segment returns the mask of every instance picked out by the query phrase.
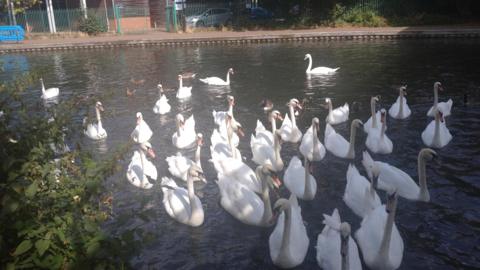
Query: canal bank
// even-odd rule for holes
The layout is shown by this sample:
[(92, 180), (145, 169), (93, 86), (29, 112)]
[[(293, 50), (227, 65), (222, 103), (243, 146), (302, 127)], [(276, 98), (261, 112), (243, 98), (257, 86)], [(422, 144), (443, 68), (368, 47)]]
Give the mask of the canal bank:
[(437, 26), (433, 27), (393, 27), (371, 28), (321, 28), (301, 30), (248, 31), (212, 31), (189, 33), (150, 32), (145, 34), (101, 36), (71, 38), (37, 39), (26, 40), (21, 43), (0, 43), (0, 53), (16, 53), (81, 49), (94, 49), (128, 47), (167, 46), (200, 46), (220, 44), (225, 45), (229, 44), (287, 42), (323, 41), (336, 40), (351, 40), (396, 39), (421, 38), (480, 38), (480, 26), (452, 26), (444, 27)]

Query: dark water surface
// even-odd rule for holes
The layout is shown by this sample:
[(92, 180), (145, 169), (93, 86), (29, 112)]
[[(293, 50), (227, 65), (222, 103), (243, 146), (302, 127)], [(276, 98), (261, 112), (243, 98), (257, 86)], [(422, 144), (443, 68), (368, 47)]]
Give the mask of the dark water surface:
[[(398, 96), (397, 85), (408, 83), (408, 102), (413, 113), (409, 119), (401, 121), (389, 118), (387, 134), (394, 143), (393, 153), (386, 156), (375, 155), (374, 159), (385, 161), (404, 170), (417, 180), (417, 153), (423, 146), (420, 135), (430, 120), (425, 115), (433, 101), (433, 83), (440, 80), (447, 90), (440, 93), (440, 100), (454, 99), (452, 114), (446, 121), (454, 139), (444, 148), (439, 150), (440, 160), (427, 165), (427, 179), (432, 202), (422, 203), (399, 199), (396, 222), (405, 245), (401, 269), (447, 269), (480, 268), (480, 109), (478, 101), (480, 94), (480, 40), (448, 40), (434, 39), (430, 40), (369, 41), (269, 44), (262, 45), (128, 49), (76, 51), (0, 56), (4, 66), (1, 78), (7, 79), (20, 72), (38, 68), (44, 72), (46, 85), (61, 88), (61, 100), (94, 92), (113, 91), (113, 97), (102, 101), (108, 114), (102, 122), (109, 135), (105, 142), (97, 143), (85, 138), (81, 141), (100, 156), (128, 141), (135, 124), (135, 112), (141, 111), (154, 133), (151, 142), (157, 153), (155, 162), (160, 177), (169, 175), (164, 157), (177, 153), (170, 140), (175, 128), (174, 118), (177, 113), (194, 114), (197, 132), (204, 133), (206, 143), (202, 153), (202, 164), (209, 182), (198, 191), (205, 211), (205, 223), (199, 228), (187, 227), (172, 220), (163, 209), (161, 189), (157, 185), (151, 190), (136, 189), (126, 181), (125, 172), (130, 156), (122, 162), (123, 171), (105, 182), (114, 197), (113, 219), (104, 227), (110, 234), (136, 239), (142, 243), (130, 264), (139, 269), (275, 269), (269, 256), (268, 241), (272, 228), (260, 228), (244, 225), (229, 215), (219, 204), (219, 191), (215, 181), (216, 173), (210, 162), (209, 139), (214, 127), (211, 110), (226, 110), (226, 94), (236, 96), (235, 118), (243, 124), (247, 135), (241, 142), (239, 148), (248, 161), (251, 157), (249, 139), (258, 118), (266, 124), (266, 117), (258, 104), (263, 97), (270, 97), (279, 111), (287, 112), (285, 104), (292, 97), (309, 99), (306, 111), (297, 121), (302, 131), (306, 130), (315, 115), (321, 119), (320, 139), (323, 143), (324, 118), (328, 112), (319, 105), (326, 96), (332, 98), (334, 105), (359, 103), (359, 111), (351, 112), (350, 119), (359, 118), (366, 121), (370, 114), (369, 101), (371, 95), (382, 95), (381, 106), (388, 109)], [(300, 203), (310, 242), (309, 250), (304, 263), (297, 269), (316, 269), (316, 239), (323, 227), (323, 215), (338, 207), (342, 219), (351, 223), (353, 232), (358, 229), (360, 221), (342, 201), (348, 161), (339, 159), (328, 153), (324, 160), (315, 164), (314, 174), (318, 183), (317, 195), (313, 201)], [(177, 85), (176, 75), (183, 70), (197, 72), (199, 77), (212, 76), (224, 77), (229, 66), (235, 70), (230, 87), (207, 87), (197, 80), (193, 81), (193, 96), (188, 102), (178, 103), (174, 91), (166, 92), (173, 110), (165, 116), (156, 116), (151, 110), (158, 97), (156, 86), (160, 81), (167, 89)], [(313, 55), (314, 66), (342, 67), (338, 74), (329, 78), (306, 78), (305, 73), (307, 62), (302, 59), (307, 52)], [(125, 96), (125, 91), (131, 77), (147, 80), (132, 99)], [(366, 135), (359, 132), (355, 164), (364, 173), (360, 161)], [(297, 154), (296, 145), (284, 144), (281, 152), (286, 165), (292, 156)], [(338, 133), (348, 136), (349, 122), (335, 127)], [(31, 91), (32, 102), (40, 98), (40, 85)], [(464, 106), (464, 93), (468, 93), (470, 105)], [(284, 187), (280, 193), (283, 197), (289, 196)]]

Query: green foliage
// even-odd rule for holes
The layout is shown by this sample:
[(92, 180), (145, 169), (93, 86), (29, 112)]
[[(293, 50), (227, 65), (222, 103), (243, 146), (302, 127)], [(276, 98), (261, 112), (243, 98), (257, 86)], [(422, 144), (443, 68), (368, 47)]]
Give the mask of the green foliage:
[[(81, 108), (96, 101), (95, 99), (62, 101), (59, 105), (42, 112), (43, 104), (24, 104), (25, 88), (38, 80), (37, 76), (27, 75), (8, 84), (0, 84), (0, 107), (4, 113), (0, 118), (0, 137), (3, 142), (0, 146), (0, 228), (0, 269), (27, 268), (40, 268), (55, 269), (76, 268), (89, 269), (99, 265), (105, 268), (115, 269), (124, 267), (119, 258), (126, 258), (125, 254), (119, 255), (121, 247), (129, 244), (109, 237), (102, 231), (100, 225), (110, 217), (111, 207), (111, 196), (106, 193), (102, 184), (105, 178), (114, 173), (118, 166), (118, 160), (128, 151), (129, 145), (123, 146), (110, 157), (102, 161), (96, 161), (86, 152), (78, 148), (60, 155), (55, 153), (54, 148), (64, 144), (64, 138), (77, 131), (78, 127), (73, 120), (79, 112), (75, 108)], [(116, 249), (111, 249), (112, 244), (116, 245)], [(53, 115), (53, 121), (48, 120)]]
[(100, 33), (108, 31), (106, 27), (99, 18), (92, 14), (90, 14), (87, 19), (84, 19), (84, 18), (80, 21), (79, 28), (80, 31), (86, 33), (90, 35), (96, 35)]
[[(10, 3), (11, 1), (14, 5), (15, 13), (19, 13), (24, 11), (42, 2), (41, 0), (11, 0)], [(0, 0), (0, 6), (1, 8), (5, 13), (8, 9), (7, 8), (7, 1), (5, 0)]]
[(348, 9), (340, 4), (336, 4), (332, 12), (332, 18), (336, 26), (349, 25), (356, 26), (375, 27), (386, 26), (386, 19), (379, 15), (375, 9), (371, 8), (367, 8), (355, 7)]

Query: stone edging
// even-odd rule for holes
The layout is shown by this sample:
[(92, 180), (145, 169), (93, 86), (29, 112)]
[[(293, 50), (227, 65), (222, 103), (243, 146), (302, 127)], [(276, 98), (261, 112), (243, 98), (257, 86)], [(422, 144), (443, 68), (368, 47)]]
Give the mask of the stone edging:
[(160, 39), (144, 40), (97, 41), (93, 42), (54, 44), (44, 44), (20, 46), (19, 47), (13, 46), (5, 48), (0, 47), (0, 53), (4, 54), (9, 53), (41, 52), (46, 51), (56, 51), (80, 49), (98, 49), (128, 47), (179, 46), (226, 45), (290, 42), (334, 41), (337, 40), (373, 40), (414, 39), (437, 38), (480, 38), (480, 31), (415, 31), (393, 32), (388, 33), (382, 32), (343, 32), (330, 33), (326, 32), (320, 33), (307, 33), (276, 35), (225, 37), (205, 38)]

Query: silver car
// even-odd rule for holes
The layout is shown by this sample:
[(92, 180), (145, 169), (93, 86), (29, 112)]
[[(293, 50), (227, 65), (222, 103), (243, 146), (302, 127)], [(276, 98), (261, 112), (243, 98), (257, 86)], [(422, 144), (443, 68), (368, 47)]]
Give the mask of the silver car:
[(231, 23), (232, 13), (230, 9), (226, 8), (211, 8), (197, 15), (189, 16), (186, 19), (187, 25), (192, 28), (197, 27), (208, 27), (213, 26), (217, 27), (223, 25), (227, 25)]

